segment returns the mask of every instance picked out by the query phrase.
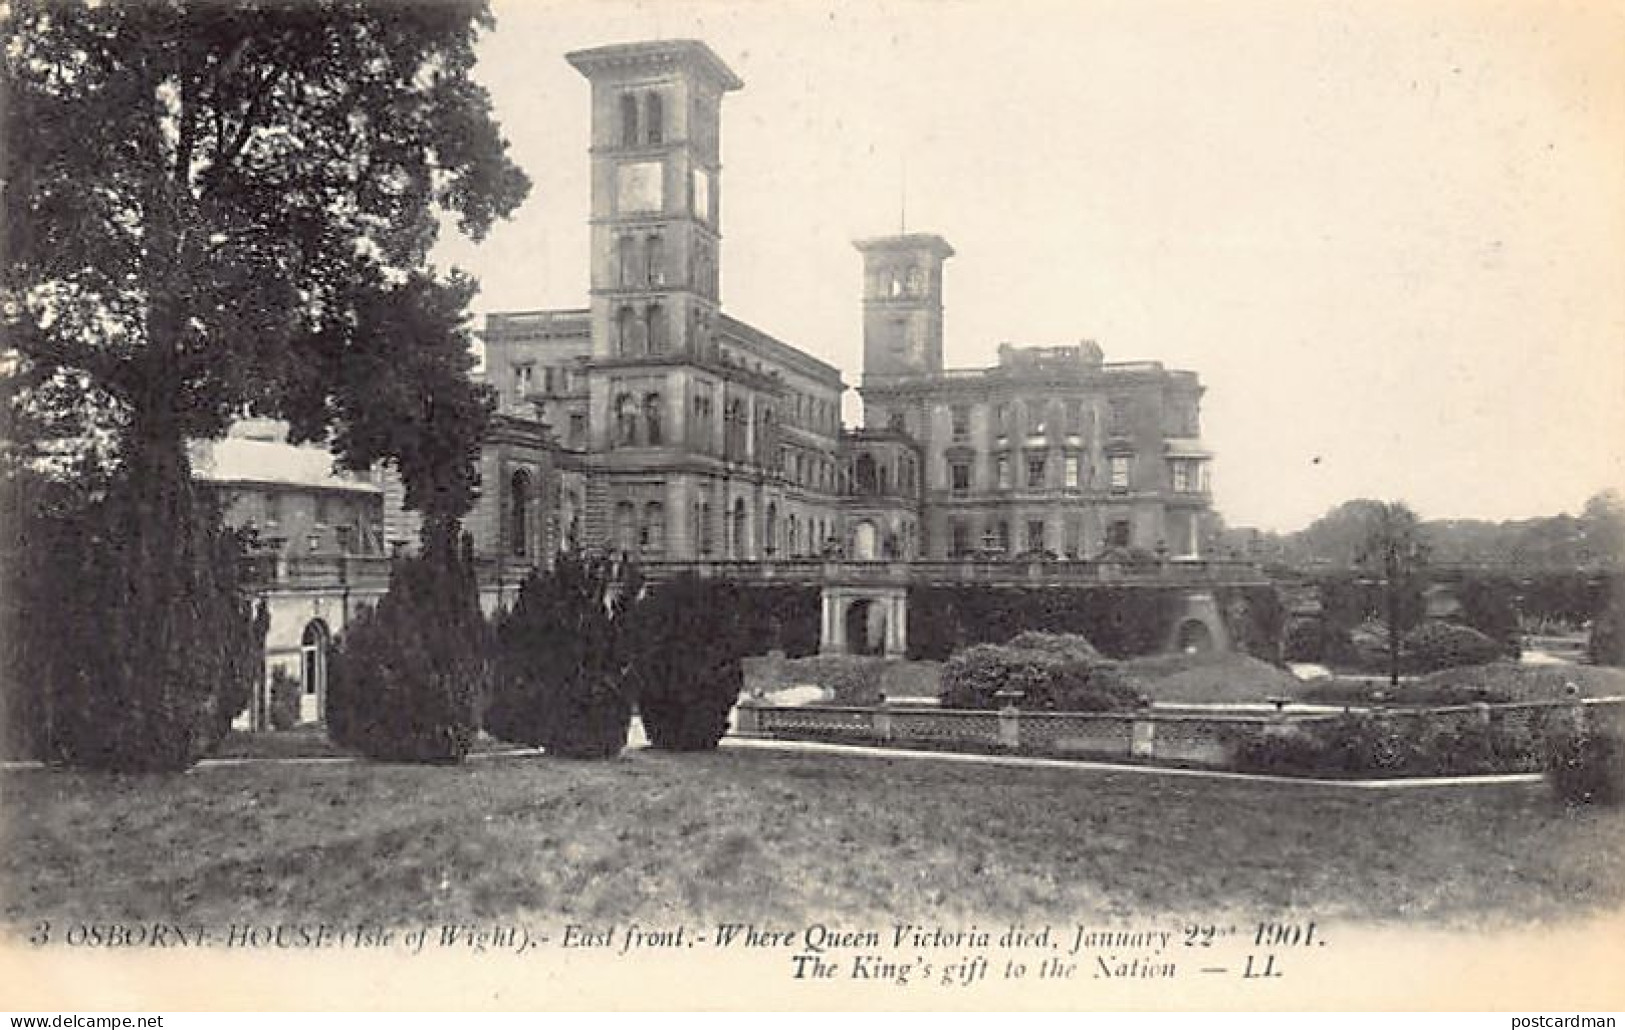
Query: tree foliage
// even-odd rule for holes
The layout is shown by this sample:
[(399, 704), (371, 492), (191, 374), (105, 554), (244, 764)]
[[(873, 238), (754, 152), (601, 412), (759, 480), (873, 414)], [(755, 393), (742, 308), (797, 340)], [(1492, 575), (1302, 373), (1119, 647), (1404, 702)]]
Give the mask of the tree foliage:
[(472, 557), (467, 549), (445, 551), (441, 542), (433, 541), (423, 554), (395, 560), (388, 589), (377, 605), (358, 614), (335, 643), (330, 657), (327, 723), (333, 741), (371, 757), (399, 761), (456, 762), (465, 757), (477, 729), (478, 709), (489, 684), (490, 629), (480, 609)]
[(554, 755), (583, 758), (613, 758), (625, 745), (630, 722), (631, 693), (621, 658), (622, 616), (638, 588), (622, 567), (601, 556), (560, 554), (551, 570), (535, 569), (525, 582), (513, 608), (499, 621), (496, 631), (496, 674), (484, 728), (501, 739), (542, 747)]
[[(476, 35), (491, 19), (479, 0), (301, 0), (155, 0), (133, 3), (16, 0), (0, 9), (7, 43), (0, 68), (0, 164), (7, 246), (0, 272), (0, 321), (12, 352), (5, 377), (9, 421), (104, 448), (122, 489), (99, 556), (110, 567), (73, 569), (74, 583), (130, 634), (105, 673), (134, 732), (149, 733), (173, 756), (192, 753), (193, 705), (221, 706), (200, 698), (176, 705), (170, 655), (212, 647), (210, 603), (229, 610), (225, 592), (205, 588), (200, 555), (212, 550), (211, 530), (195, 529), (185, 441), (217, 436), (245, 412), (287, 419), (295, 442), (324, 441), (352, 469), (392, 462), (405, 479), (408, 505), (423, 511), (442, 551), (453, 548), (455, 521), (471, 504), (475, 453), (490, 409), (486, 393), (469, 379), (468, 280), (424, 269), (443, 212), (476, 238), (518, 205), (529, 183), (507, 157), (484, 90), (471, 79)], [(132, 597), (175, 602), (187, 616), (148, 610), (122, 616)]]
[[(238, 579), (241, 540), (220, 526), (218, 512), (184, 482), (178, 494), (156, 494), (152, 480), (121, 476), (90, 498), (37, 477), (12, 478), (4, 550), (7, 578), (0, 615), (0, 687), (7, 704), (8, 750), (48, 760), (126, 771), (176, 771), (206, 755), (225, 735), (233, 718), (247, 707), (264, 666), (263, 645), (268, 619), (263, 605), (257, 611)], [(166, 535), (129, 532), (137, 520), (162, 520)]]
[(1390, 683), (1397, 686), (1401, 663), (1403, 638), (1425, 615), (1423, 592), (1427, 559), (1426, 545), (1421, 538), (1420, 521), (1413, 510), (1401, 502), (1387, 502), (1370, 509), (1363, 540), (1355, 558), (1356, 565), (1381, 584), (1383, 602), (1380, 615), (1388, 640)]
[[(178, 1), (96, 5), (23, 0), (8, 7), (3, 171), (8, 247), (3, 273), (6, 328), (32, 384), (83, 375), (115, 405), (125, 448), (219, 435), (244, 409), (290, 419), (297, 440), (325, 440), (337, 424), (340, 456), (353, 468), (398, 459), (415, 506), (466, 508), (466, 489), (432, 481), (412, 452), (478, 441), (480, 396), (466, 376), (468, 339), (459, 322), (468, 283), (436, 280), (421, 270), (444, 209), (476, 236), (519, 203), (527, 187), (489, 116), (488, 97), (470, 77), (476, 32), (490, 22), (482, 4), (458, 0), (380, 4), (349, 0), (228, 4)], [(393, 435), (377, 428), (410, 415)]]
[(753, 641), (730, 602), (731, 585), (686, 575), (656, 586), (628, 612), (624, 642), (628, 672), (642, 722), (653, 747), (685, 751), (713, 749), (727, 731), (729, 715), (743, 686), (742, 657), (768, 644), (759, 638)]

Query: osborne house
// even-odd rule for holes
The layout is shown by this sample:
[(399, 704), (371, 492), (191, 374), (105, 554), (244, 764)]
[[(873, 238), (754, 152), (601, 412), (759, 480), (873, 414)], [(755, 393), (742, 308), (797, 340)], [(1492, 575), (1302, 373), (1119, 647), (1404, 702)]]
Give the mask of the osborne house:
[[(941, 235), (915, 232), (855, 241), (854, 300), (863, 307), (862, 427), (842, 426), (843, 370), (725, 312), (719, 290), (722, 258), (720, 128), (724, 97), (744, 84), (706, 44), (682, 39), (603, 46), (565, 56), (590, 85), (590, 293), (581, 309), (492, 312), (484, 324), (485, 373), (499, 410), (481, 455), (479, 500), (468, 518), (488, 607), (504, 605), (526, 573), (561, 550), (583, 547), (626, 553), (648, 569), (818, 582), (825, 588), (825, 648), (901, 653), (906, 626), (904, 593), (909, 582), (996, 581), (1000, 576), (1097, 578), (1132, 558), (1196, 585), (1212, 523), (1209, 452), (1200, 439), (1200, 379), (1151, 360), (1111, 363), (1093, 341), (1030, 347), (1001, 344), (992, 367), (955, 370), (944, 366), (945, 266), (955, 251)], [(227, 494), (228, 518), (260, 530), (262, 587), (273, 611), (267, 665), (302, 684), (302, 718), (321, 719), (326, 646), (356, 608), (383, 592), (390, 553), (415, 546), (415, 525), (391, 479), (333, 474), (323, 455), (270, 442), (263, 427), (247, 426), (199, 452), (199, 476)], [(869, 607), (870, 622), (848, 631), (843, 604)]]

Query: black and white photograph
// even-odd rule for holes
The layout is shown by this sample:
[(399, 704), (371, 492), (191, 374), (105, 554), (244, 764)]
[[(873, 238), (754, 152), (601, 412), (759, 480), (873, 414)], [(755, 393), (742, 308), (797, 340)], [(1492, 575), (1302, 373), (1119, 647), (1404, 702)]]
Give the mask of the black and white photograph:
[(768, 1010), (1603, 1013), (1625, 1010), (1625, 138), (1625, 7), (1615, 0), (759, 0), (0, 0), (0, 1008), (14, 1012)]

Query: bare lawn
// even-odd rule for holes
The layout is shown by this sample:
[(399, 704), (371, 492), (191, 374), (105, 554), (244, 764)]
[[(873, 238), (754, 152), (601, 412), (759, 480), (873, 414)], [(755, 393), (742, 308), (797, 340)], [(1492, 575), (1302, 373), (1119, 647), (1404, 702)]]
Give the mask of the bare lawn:
[(1212, 913), (1239, 910), (1361, 920), (1483, 925), (1585, 916), (1625, 908), (1625, 811), (1565, 810), (1542, 783), (1372, 791), (1325, 785), (1240, 782), (1122, 772), (1009, 768), (946, 762), (734, 751), (692, 755), (636, 751), (604, 764), (526, 756), (486, 758), (457, 767), (295, 762), (206, 765), (181, 776), (125, 777), (37, 769), (0, 772), (0, 882), (4, 921), (152, 919), (215, 923), (253, 919), (376, 920), (746, 918), (810, 919), (862, 915), (920, 918)]

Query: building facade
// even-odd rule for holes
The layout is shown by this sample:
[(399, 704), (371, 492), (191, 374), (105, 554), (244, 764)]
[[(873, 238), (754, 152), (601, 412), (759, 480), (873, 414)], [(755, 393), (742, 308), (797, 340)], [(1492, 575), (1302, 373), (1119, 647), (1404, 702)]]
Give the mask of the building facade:
[(1001, 349), (995, 368), (956, 371), (944, 367), (944, 264), (954, 251), (940, 235), (918, 233), (863, 240), (863, 429), (842, 431), (840, 370), (721, 311), (720, 286), (722, 188), (719, 145), (722, 97), (743, 84), (703, 42), (671, 41), (608, 46), (567, 55), (592, 86), (590, 306), (584, 310), (493, 313), (484, 333), (488, 373), (508, 416), (543, 421), (576, 460), (580, 483), (560, 491), (569, 527), (557, 541), (611, 547), (654, 561), (756, 561), (840, 554), (860, 559), (950, 559), (970, 556), (1091, 558), (1113, 550), (1141, 550), (1173, 557), (1197, 557), (1211, 528), (1209, 454), (1200, 441), (1200, 384), (1195, 374), (1148, 362), (1107, 364), (1096, 344)]
[(1201, 385), (1194, 372), (1165, 369), (1160, 362), (1107, 363), (1096, 343), (1043, 347), (1000, 346), (998, 365), (983, 369), (943, 368), (944, 262), (954, 251), (939, 235), (910, 234), (858, 242), (864, 258), (864, 373), (860, 389), (867, 427), (903, 433), (919, 443), (925, 468), (922, 495), (924, 553), (946, 560), (976, 555), (1088, 559), (1111, 551), (1138, 549), (1172, 557), (1197, 557), (1212, 529), (1209, 452), (1200, 440)]

